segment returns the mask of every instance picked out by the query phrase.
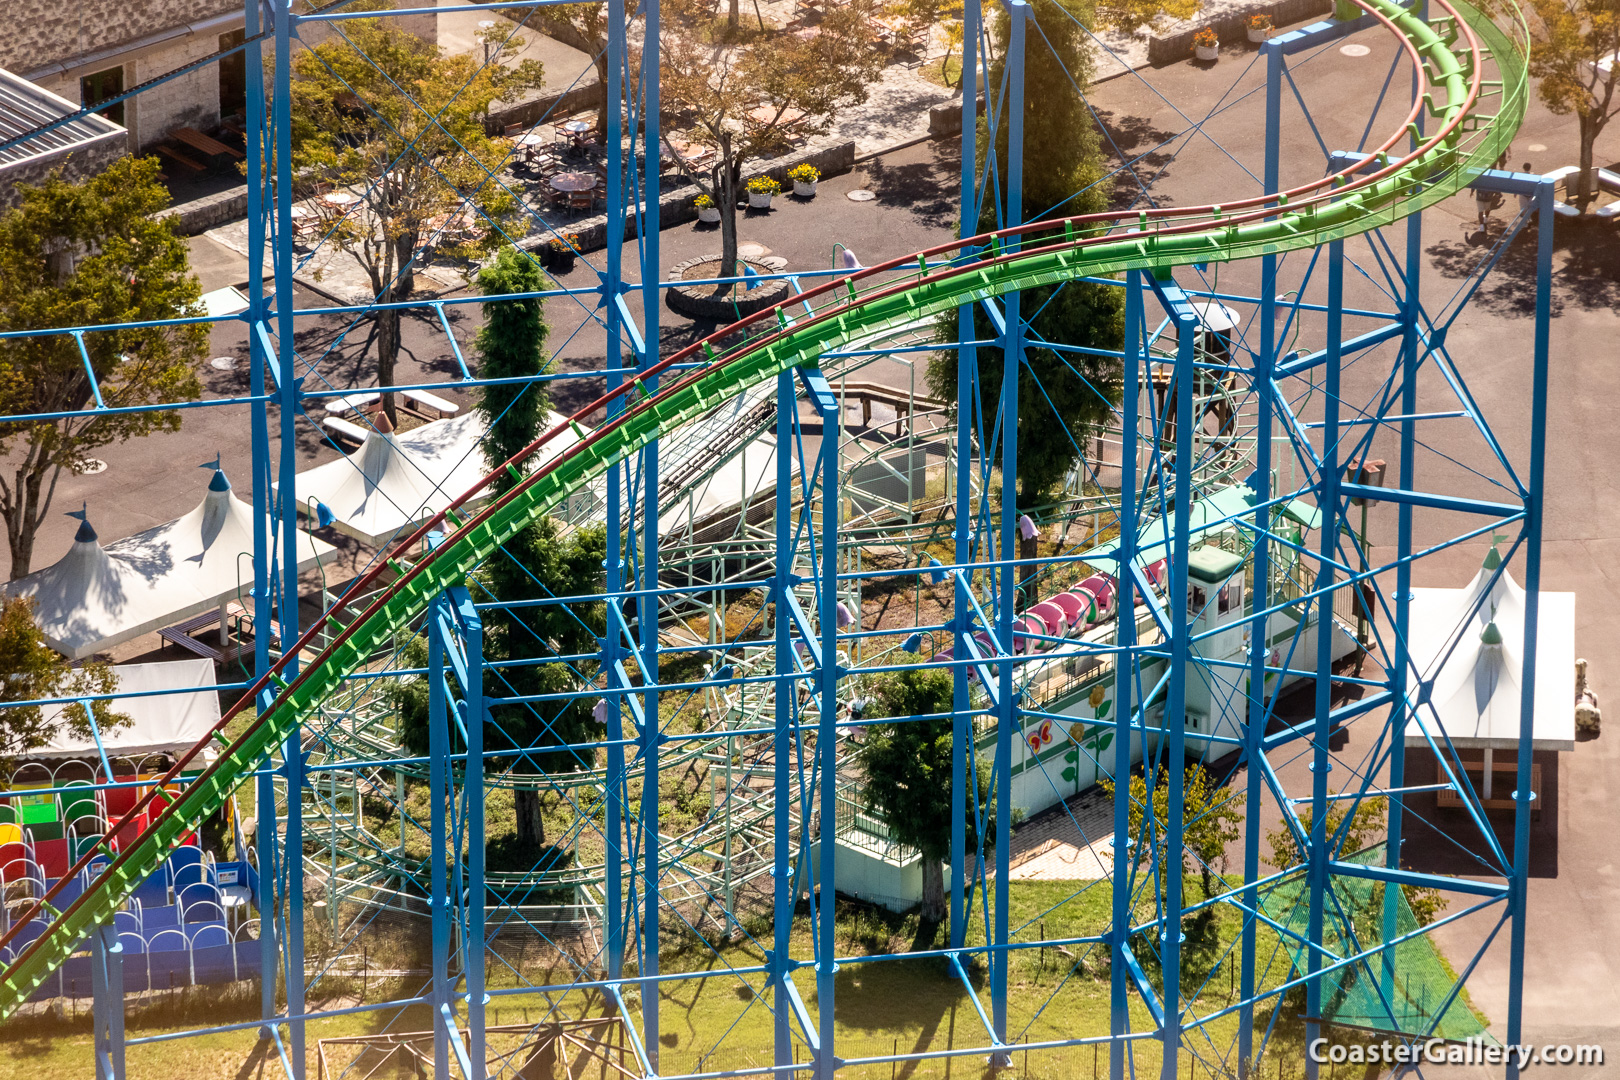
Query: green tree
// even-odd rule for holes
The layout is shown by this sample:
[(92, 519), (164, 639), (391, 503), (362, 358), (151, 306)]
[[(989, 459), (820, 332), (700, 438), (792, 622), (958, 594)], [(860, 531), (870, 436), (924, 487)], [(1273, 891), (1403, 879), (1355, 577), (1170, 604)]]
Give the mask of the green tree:
[[(887, 822), (896, 841), (921, 851), (923, 883), (922, 918), (938, 923), (948, 912), (942, 861), (949, 857), (952, 826), (953, 758), (953, 719), (949, 716), (868, 726), (860, 757), (865, 772), (864, 793), (874, 811)], [(918, 666), (873, 675), (867, 684), (869, 718), (909, 717), (951, 712), (954, 679), (948, 670)], [(971, 754), (980, 808), (987, 813), (986, 838), (996, 835), (988, 814), (991, 796), (988, 774)], [(966, 832), (969, 851), (978, 848), (978, 836), (971, 798), (966, 801)]]
[[(790, 143), (790, 124), (803, 136), (829, 131), (835, 115), (866, 102), (870, 84), (880, 76), (884, 60), (883, 48), (870, 28), (879, 11), (876, 0), (855, 0), (829, 9), (811, 38), (783, 31), (762, 31), (739, 43), (714, 36), (714, 0), (673, 0), (664, 6), (665, 30), (660, 42), (663, 109), (703, 134), (718, 150), (707, 176), (691, 177), (721, 212), (722, 251), (718, 277), (735, 276), (738, 244), (736, 214), (745, 166), (754, 159), (782, 153)], [(763, 101), (768, 112), (763, 122), (752, 115)]]
[[(486, 617), (485, 659), (518, 664), (488, 672), (484, 691), (494, 698), (549, 694), (582, 689), (595, 673), (594, 663), (544, 663), (547, 657), (592, 652), (605, 630), (605, 607), (599, 600), (573, 604), (491, 609)], [(602, 592), (606, 534), (600, 525), (563, 535), (557, 523), (549, 517), (528, 527), (485, 564), (480, 580), (487, 599), (506, 602), (550, 596), (590, 595)], [(543, 347), (549, 332), (539, 299), (487, 301), (475, 346), (481, 356), (480, 375), (494, 379), (534, 378), (550, 368)], [(486, 751), (521, 750), (589, 740), (601, 731), (588, 699), (495, 706), (485, 734)], [(533, 441), (544, 425), (549, 403), (544, 381), (484, 385), (476, 406), (491, 426), (483, 448), (490, 467), (497, 468)], [(477, 284), (488, 298), (540, 290), (544, 277), (526, 255), (508, 247), (480, 272)], [(427, 687), (416, 679), (397, 690), (402, 742), (414, 753), (427, 752)], [(529, 852), (546, 843), (540, 790), (518, 785), (514, 793), (518, 848)], [(595, 759), (561, 749), (511, 755), (507, 760), (514, 775), (568, 772), (591, 768)], [(497, 497), (515, 485), (518, 479), (503, 472), (493, 484)]]
[[(1226, 847), (1239, 837), (1245, 795), (1217, 784), (1211, 774), (1199, 764), (1191, 764), (1185, 770), (1183, 788), (1183, 864), (1189, 856), (1197, 865), (1205, 898), (1216, 895), (1217, 880), (1213, 868), (1222, 864)], [(1147, 861), (1150, 850), (1157, 852), (1157, 872), (1161, 875), (1167, 870), (1170, 854), (1164, 841), (1170, 824), (1168, 766), (1159, 767), (1150, 799), (1145, 775), (1133, 772), (1130, 783), (1129, 832), (1134, 860), (1138, 866)], [(1111, 797), (1115, 790), (1112, 778), (1103, 778), (1100, 785)], [(1149, 840), (1148, 807), (1152, 806), (1152, 844)]]
[[(34, 601), (27, 597), (7, 597), (0, 608), (0, 764), (9, 773), (17, 759), (49, 743), (62, 726), (77, 739), (88, 740), (94, 737), (89, 717), (81, 704), (67, 704), (55, 718), (39, 705), (17, 705), (12, 703), (54, 698), (89, 697), (114, 693), (117, 679), (110, 664), (88, 661), (76, 668), (47, 644), (34, 619)], [(91, 704), (96, 726), (104, 736), (130, 723), (129, 716), (116, 712), (111, 701), (95, 701)]]
[[(189, 247), (170, 218), (160, 217), (170, 201), (154, 159), (125, 157), (97, 176), (70, 183), (57, 172), (38, 185), (18, 184), (18, 204), (0, 216), (0, 333), (150, 321), (200, 315), (200, 287), (189, 267)], [(63, 419), (0, 422), (0, 444), (10, 481), (0, 478), (0, 516), (5, 520), (13, 581), (30, 572), (36, 532), (48, 512), (62, 471), (80, 472), (97, 449), (157, 431), (178, 431), (182, 414), (176, 410), (116, 413), (111, 409), (179, 402), (202, 395), (196, 371), (207, 351), (207, 327), (188, 325), (88, 332), (76, 339), (71, 335), (0, 338), (0, 415), (15, 416), (86, 410)], [(86, 357), (97, 379), (94, 389), (86, 371)]]
[(1605, 74), (1597, 64), (1620, 53), (1620, 5), (1611, 0), (1532, 0), (1521, 8), (1529, 24), (1532, 40), (1529, 72), (1539, 80), (1538, 93), (1551, 112), (1558, 116), (1574, 114), (1578, 120), (1580, 172), (1575, 200), (1583, 209), (1595, 195), (1594, 146), (1606, 126), (1620, 111), (1620, 101), (1613, 72)]
[[(1082, 96), (1092, 72), (1085, 27), (1092, 21), (1089, 0), (1036, 0), (1026, 37), (1024, 135), (1023, 218), (1033, 222), (1107, 210), (1099, 135)], [(1076, 464), (1093, 433), (1110, 419), (1110, 408), (1121, 396), (1121, 364), (1117, 358), (1058, 352), (1030, 342), (1018, 383), (1017, 499), (1021, 509), (1037, 506)], [(1024, 290), (1020, 307), (1034, 337), (1062, 345), (1118, 350), (1123, 342), (1123, 293), (1114, 286), (1075, 282)], [(1003, 349), (980, 345), (977, 350), (979, 395), (986, 428), (994, 422), (1003, 379)], [(933, 395), (954, 405), (958, 398), (956, 354), (948, 352), (931, 364), (926, 379)], [(1011, 25), (1005, 9), (998, 9), (993, 29), (1000, 46), (989, 67), (988, 86), (1001, 86)], [(997, 228), (996, 202), (1003, 199), (1005, 168), (996, 170), (977, 229), (982, 232)], [(982, 341), (996, 337), (995, 326), (980, 306), (974, 305), (974, 338)], [(940, 318), (937, 340), (958, 341), (958, 317), (954, 310)], [(1004, 116), (997, 130), (996, 159), (1007, 162), (1009, 126)], [(990, 149), (989, 126), (981, 119), (976, 137), (981, 162)]]
[[(533, 379), (548, 372), (551, 366), (544, 349), (550, 331), (543, 315), (543, 300), (531, 298), (484, 303), (483, 310), (484, 324), (474, 339), (474, 347), (481, 360), (480, 375), (487, 379)], [(537, 380), (489, 385), (480, 388), (477, 406), (489, 426), (484, 455), (493, 469), (533, 441), (542, 430), (549, 408), (548, 383)], [(533, 258), (513, 247), (504, 247), (478, 274), (477, 285), (486, 297), (538, 292), (545, 288), (546, 275)], [(517, 481), (504, 473), (494, 480), (497, 493), (508, 491)]]
[[(344, 24), (344, 34), (298, 52), (292, 60), (292, 158), (304, 194), (315, 194), (316, 185), (336, 186), (360, 197), (357, 208), (345, 208), (317, 198), (309, 201), (324, 236), (363, 268), (378, 305), (393, 303), (411, 295), (423, 237), (441, 228), (452, 213), (473, 213), (479, 220), (440, 234), (441, 248), (455, 258), (474, 258), (493, 249), (502, 240), (500, 226), (519, 212), (518, 202), (502, 185), (491, 182), (507, 153), (485, 133), (484, 120), (493, 101), (509, 101), (543, 81), (540, 65), (532, 61), (510, 68), (467, 55), (451, 55), (387, 20), (364, 19)], [(386, 307), (373, 313), (379, 385), (392, 385), (400, 346), (401, 310)], [(393, 393), (381, 399), (390, 421), (398, 423)]]

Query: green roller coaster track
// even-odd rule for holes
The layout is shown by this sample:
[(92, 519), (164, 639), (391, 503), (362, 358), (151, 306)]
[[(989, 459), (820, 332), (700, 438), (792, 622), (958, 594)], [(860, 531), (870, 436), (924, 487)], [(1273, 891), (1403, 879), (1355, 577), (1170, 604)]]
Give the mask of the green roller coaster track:
[[(1365, 160), (1298, 188), (1218, 206), (1149, 211), (1121, 220), (1109, 214), (1042, 222), (964, 240), (857, 272), (754, 315), (662, 361), (575, 414), (581, 418), (620, 398), (625, 410), (491, 503), (463, 513), (491, 484), (487, 477), (397, 547), (403, 552), (433, 530), (451, 529), (440, 544), (410, 568), (387, 559), (355, 584), (353, 596), (368, 590), (386, 566), (404, 572), (344, 628), (341, 602), (319, 621), (229, 710), (213, 733), (174, 765), (176, 776), (211, 741), (225, 742), (224, 725), (273, 687), (271, 703), (43, 932), (0, 976), (0, 1022), (10, 1017), (95, 928), (106, 923), (187, 834), (213, 814), (274, 750), (385, 641), (421, 615), (434, 597), (462, 580), (507, 541), (615, 464), (744, 388), (818, 359), (856, 336), (1007, 293), (1131, 269), (1166, 273), (1175, 266), (1248, 258), (1308, 248), (1393, 223), (1459, 191), (1504, 150), (1524, 115), (1526, 51), (1483, 13), (1455, 0), (1432, 0), (1445, 13), (1426, 21), (1390, 0), (1356, 0), (1373, 19), (1394, 34), (1426, 84), (1403, 125)], [(337, 632), (329, 645), (288, 683), (281, 673), (319, 634)], [(651, 393), (646, 378), (698, 359), (706, 360)], [(48, 911), (54, 888), (0, 937), (4, 946), (24, 923)], [(514, 468), (578, 420), (571, 420), (542, 436), (504, 468)], [(713, 344), (741, 332), (746, 340), (723, 353)], [(1421, 134), (1422, 111), (1439, 122), (1434, 135)], [(1390, 148), (1409, 138), (1417, 148), (1396, 159)], [(78, 875), (96, 854), (87, 853), (62, 880)], [(1487, 59), (1496, 67), (1496, 81), (1483, 78)], [(128, 815), (145, 811), (150, 792)]]

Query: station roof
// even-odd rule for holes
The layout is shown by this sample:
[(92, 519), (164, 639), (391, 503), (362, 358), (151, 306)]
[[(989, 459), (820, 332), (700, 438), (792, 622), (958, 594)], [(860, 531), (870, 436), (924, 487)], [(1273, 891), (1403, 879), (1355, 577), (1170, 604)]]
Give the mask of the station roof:
[[(1243, 485), (1235, 485), (1205, 494), (1193, 502), (1190, 508), (1189, 546), (1195, 548), (1212, 534), (1231, 529), (1253, 536), (1237, 519), (1253, 520), (1253, 508), (1257, 500), (1252, 489)], [(1136, 564), (1144, 569), (1166, 557), (1174, 539), (1175, 514), (1171, 510), (1143, 525), (1136, 535)], [(1315, 529), (1321, 519), (1317, 508), (1299, 499), (1290, 499), (1274, 507), (1276, 518), (1288, 521), (1305, 529)], [(1111, 539), (1082, 553), (1081, 558), (1107, 570), (1117, 559), (1118, 539)]]

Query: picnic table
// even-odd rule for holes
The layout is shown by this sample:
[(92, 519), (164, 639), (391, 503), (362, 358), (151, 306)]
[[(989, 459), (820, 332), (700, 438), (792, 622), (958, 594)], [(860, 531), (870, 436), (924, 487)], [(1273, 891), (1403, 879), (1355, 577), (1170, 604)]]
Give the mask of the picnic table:
[(361, 201), (360, 196), (348, 191), (340, 190), (320, 194), (317, 198), (324, 206), (346, 213), (355, 208)]
[(779, 106), (767, 104), (751, 110), (748, 116), (750, 120), (761, 126), (769, 125), (774, 122), (783, 127), (791, 127), (804, 121), (807, 117), (804, 112), (795, 108), (789, 108), (782, 110)]
[(579, 120), (562, 122), (556, 126), (556, 130), (570, 141), (577, 148), (582, 148), (586, 138), (593, 130), (591, 122)]
[(588, 191), (595, 187), (598, 179), (595, 173), (583, 172), (560, 172), (552, 175), (549, 179), (550, 186), (557, 191), (568, 193), (572, 193)]
[(245, 158), (244, 154), (190, 127), (179, 127), (169, 131), (169, 136), (211, 157), (223, 156), (241, 160)]

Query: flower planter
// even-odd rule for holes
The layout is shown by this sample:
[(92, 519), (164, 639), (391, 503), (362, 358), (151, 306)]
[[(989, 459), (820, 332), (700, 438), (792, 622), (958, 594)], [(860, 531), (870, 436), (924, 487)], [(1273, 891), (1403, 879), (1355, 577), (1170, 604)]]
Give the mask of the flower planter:
[(698, 220), (703, 223), (716, 224), (720, 222), (721, 216), (719, 208), (714, 206), (698, 207), (697, 213)]
[(1271, 28), (1248, 28), (1247, 33), (1248, 41), (1252, 43), (1261, 44), (1268, 40), (1271, 33)]
[(803, 198), (811, 198), (815, 195), (818, 182), (813, 181), (811, 182), (793, 181), (794, 194), (798, 197)]
[(1197, 45), (1194, 48), (1196, 59), (1203, 61), (1214, 61), (1218, 59), (1219, 51), (1219, 44), (1212, 46)]
[(773, 194), (769, 193), (755, 192), (749, 192), (748, 199), (748, 204), (751, 209), (769, 209), (772, 204)]

